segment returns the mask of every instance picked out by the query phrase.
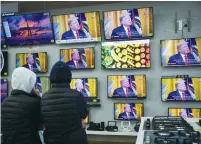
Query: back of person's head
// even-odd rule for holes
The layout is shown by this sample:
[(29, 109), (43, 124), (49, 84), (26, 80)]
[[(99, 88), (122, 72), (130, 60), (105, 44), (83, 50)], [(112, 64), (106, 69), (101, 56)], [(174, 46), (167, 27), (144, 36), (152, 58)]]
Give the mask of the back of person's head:
[(50, 75), (50, 79), (51, 83), (70, 83), (72, 78), (72, 74), (70, 68), (69, 69), (68, 65), (61, 61), (59, 61), (55, 63), (52, 68)]
[(12, 88), (13, 89), (21, 90), (26, 92), (30, 94), (33, 89), (36, 83), (36, 74), (28, 69), (23, 67), (18, 67), (20, 68), (17, 68), (13, 71), (12, 76), (11, 82)]

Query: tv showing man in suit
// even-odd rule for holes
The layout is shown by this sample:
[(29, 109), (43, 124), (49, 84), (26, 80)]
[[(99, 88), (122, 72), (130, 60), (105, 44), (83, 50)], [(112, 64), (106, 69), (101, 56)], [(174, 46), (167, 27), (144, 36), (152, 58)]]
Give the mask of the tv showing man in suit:
[(176, 85), (176, 90), (169, 93), (167, 99), (168, 100), (174, 100), (185, 101), (189, 101), (189, 100), (191, 101), (196, 99), (195, 95), (193, 93), (189, 88), (187, 91), (186, 81), (182, 79), (183, 80), (178, 80), (175, 85)]
[(75, 89), (80, 92), (81, 92), (84, 97), (90, 97), (90, 93), (88, 89), (87, 90), (87, 86), (85, 86), (85, 83), (84, 85), (82, 79), (77, 79), (75, 83)]
[(139, 32), (135, 26), (136, 25), (133, 25), (130, 15), (130, 13), (126, 12), (122, 14), (119, 18), (119, 20), (121, 24), (122, 25), (114, 29), (113, 30), (111, 35), (111, 39), (120, 39), (129, 38), (127, 39), (135, 38), (139, 38), (141, 37), (141, 33), (139, 33)]
[(65, 63), (72, 69), (86, 68), (87, 66), (88, 65), (84, 65), (83, 61), (81, 60), (79, 51), (76, 49), (74, 49), (71, 54), (71, 57), (73, 59)]
[(62, 40), (74, 39), (78, 39), (87, 38), (86, 34), (80, 29), (80, 25), (78, 21), (78, 18), (74, 16), (72, 17), (68, 20), (68, 25), (70, 29), (71, 30), (67, 30), (69, 31), (63, 33), (62, 38)]
[(129, 104), (125, 104), (124, 107), (124, 112), (120, 113), (118, 117), (118, 119), (131, 120), (137, 119), (137, 117), (136, 113), (131, 110), (131, 105)]
[(183, 118), (201, 118), (201, 114), (200, 116), (201, 112), (201, 108), (169, 108), (169, 116), (179, 116)]
[(113, 93), (113, 96), (117, 96), (128, 97), (132, 97), (136, 96), (137, 92), (136, 89), (134, 93), (134, 91), (130, 86), (129, 79), (126, 77), (125, 77), (121, 79), (120, 82), (121, 87), (115, 89)]
[(35, 62), (33, 55), (32, 56), (31, 54), (27, 56), (26, 59), (26, 64), (25, 64), (22, 66), (34, 72), (40, 72), (41, 70), (40, 65)]
[(174, 55), (169, 58), (168, 65), (189, 65), (194, 64), (198, 64), (201, 63), (197, 61), (193, 55), (193, 54), (190, 53), (190, 50), (187, 43), (185, 41), (181, 41), (183, 42), (180, 42), (177, 46), (178, 53)]

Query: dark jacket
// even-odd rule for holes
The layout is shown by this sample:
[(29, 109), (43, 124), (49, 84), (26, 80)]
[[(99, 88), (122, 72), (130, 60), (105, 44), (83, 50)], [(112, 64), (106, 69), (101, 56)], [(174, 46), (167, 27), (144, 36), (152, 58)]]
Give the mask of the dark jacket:
[[(123, 26), (123, 25), (120, 26), (114, 29), (113, 30), (111, 35), (111, 39), (123, 39), (128, 38), (128, 36)], [(141, 38), (142, 36), (138, 33), (137, 29), (133, 26), (130, 26), (131, 36), (131, 38)]]
[[(168, 63), (168, 65), (185, 65), (185, 62), (184, 62), (182, 57), (180, 53), (176, 54), (170, 57)], [(189, 53), (187, 55), (189, 63), (190, 64), (199, 64), (199, 62), (197, 62), (193, 55)]]
[[(72, 39), (76, 39), (74, 35), (72, 30), (70, 28), (70, 30), (63, 33), (62, 35), (62, 39), (60, 40), (67, 40)], [(79, 37), (80, 39), (87, 38), (87, 37), (83, 31), (82, 30), (78, 30)]]
[(69, 68), (65, 63), (60, 61), (55, 64), (52, 69), (50, 76), (50, 80), (52, 84), (52, 88), (48, 92), (43, 95), (41, 102), (41, 109), (45, 127), (44, 136), (44, 140), (46, 144), (87, 144), (87, 136), (85, 131), (82, 127), (81, 121), (87, 117), (88, 113), (84, 99), (83, 95), (79, 92), (70, 88), (71, 72)]
[(3, 138), (4, 144), (41, 144), (40, 138), (38, 133), (40, 122), (41, 124), (40, 113), (40, 97), (39, 97), (35, 95), (29, 94), (23, 91), (19, 90), (14, 90), (10, 93), (12, 94), (6, 98), (3, 102), (1, 106), (1, 122), (2, 122), (1, 126), (1, 131), (3, 135)]
[[(182, 96), (180, 94), (178, 90), (174, 91), (170, 93), (169, 94), (167, 100), (182, 100)], [(188, 91), (186, 91), (185, 94), (185, 100), (192, 100), (193, 101), (194, 100)]]
[[(36, 64), (31, 65), (33, 66), (33, 72), (39, 72), (38, 68), (37, 68)], [(21, 67), (24, 67), (28, 69), (30, 69), (28, 64), (26, 64)]]
[[(124, 91), (123, 87), (121, 87), (116, 89), (115, 89), (113, 93), (113, 96), (117, 96), (126, 97), (126, 95)], [(128, 97), (135, 97), (136, 96), (133, 91), (132, 88), (129, 87), (128, 90)]]

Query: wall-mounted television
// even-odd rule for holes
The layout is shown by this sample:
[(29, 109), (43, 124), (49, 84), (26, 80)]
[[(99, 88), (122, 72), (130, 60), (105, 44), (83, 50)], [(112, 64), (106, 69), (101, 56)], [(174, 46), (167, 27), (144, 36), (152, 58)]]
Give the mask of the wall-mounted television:
[(107, 11), (103, 13), (104, 19), (104, 31), (105, 39), (110, 40), (110, 39), (115, 40), (137, 39), (147, 38), (148, 37), (152, 37), (153, 35), (153, 8), (139, 8), (137, 9), (127, 9), (121, 10)]
[(1, 58), (1, 67), (0, 68), (1, 76), (7, 76), (8, 74), (8, 52), (6, 51), (2, 51), (0, 52)]
[(146, 68), (150, 68), (150, 45), (149, 40), (137, 40), (135, 41), (107, 42), (102, 43), (101, 57), (102, 63), (102, 68), (105, 69), (127, 69)]
[(55, 39), (57, 44), (72, 43), (88, 42), (92, 42), (101, 41), (100, 24), (100, 19), (99, 12), (87, 12), (83, 13), (76, 13), (70, 14), (58, 15), (52, 16), (53, 23), (53, 27)]
[(24, 67), (36, 73), (46, 73), (48, 70), (47, 56), (47, 52), (39, 52), (37, 53), (17, 53), (16, 56), (16, 68), (19, 67)]
[(49, 77), (45, 76), (38, 76), (36, 80), (35, 89), (39, 90), (40, 94), (40, 97), (42, 97), (42, 95), (50, 89), (50, 85), (51, 86)]
[(1, 26), (1, 48), (5, 48), (3, 49), (7, 48), (7, 43), (5, 35), (5, 33), (2, 23)]
[(4, 79), (1, 79), (1, 103), (2, 103), (4, 99), (8, 96), (8, 80), (6, 78), (2, 78)]
[(50, 17), (50, 13), (46, 12), (41, 12), (43, 13), (37, 13), (25, 14), (5, 16), (2, 17), (3, 27), (4, 25), (5, 33), (7, 38), (7, 42), (8, 46), (15, 46), (30, 45), (47, 44), (54, 43), (54, 39), (51, 22)]
[(107, 77), (108, 89), (108, 97), (111, 98), (125, 98), (123, 99), (132, 98), (141, 99), (146, 98), (146, 75), (110, 75)]
[(174, 108), (170, 107), (172, 108), (168, 108), (168, 116), (179, 116), (183, 118), (201, 118), (201, 108)]
[(144, 114), (144, 104), (142, 103), (114, 103), (114, 120), (122, 120), (126, 121), (126, 120), (130, 121), (135, 120), (140, 120), (141, 118)]
[(179, 101), (187, 102), (194, 101), (192, 102), (201, 101), (201, 77), (191, 77), (185, 78), (167, 77), (162, 77), (161, 80), (161, 95), (162, 101), (170, 101), (172, 102)]
[(95, 67), (95, 53), (94, 48), (75, 48), (71, 49), (61, 49), (60, 52), (60, 60), (64, 62), (72, 69), (94, 69)]
[(96, 99), (97, 97), (97, 90), (98, 92), (97, 83), (97, 78), (72, 78), (70, 85), (72, 89), (74, 89), (82, 93), (82, 95), (86, 98), (92, 98)]
[(89, 122), (89, 114), (84, 120), (84, 121), (87, 125)]
[(166, 40), (162, 40), (160, 41), (161, 57), (161, 62), (162, 66), (186, 66), (197, 65), (201, 65), (201, 38), (190, 38), (186, 39), (182, 39)]

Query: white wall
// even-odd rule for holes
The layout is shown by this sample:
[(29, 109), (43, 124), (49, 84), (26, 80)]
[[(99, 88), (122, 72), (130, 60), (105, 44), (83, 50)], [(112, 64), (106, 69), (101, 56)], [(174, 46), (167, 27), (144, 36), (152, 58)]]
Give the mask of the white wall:
[[(160, 91), (160, 80), (161, 76), (176, 75), (182, 75), (187, 74), (191, 76), (197, 76), (201, 77), (201, 67), (179, 68), (165, 68), (161, 67), (160, 62), (160, 39), (170, 39), (181, 38), (181, 32), (174, 34), (174, 23), (170, 21), (174, 20), (175, 12), (178, 11), (178, 18), (181, 19), (187, 18), (188, 14), (188, 10), (192, 10), (192, 18), (199, 18), (199, 20), (192, 20), (192, 32), (185, 31), (184, 33), (186, 37), (201, 37), (201, 2), (126, 2), (122, 3), (107, 5), (92, 6), (75, 8), (54, 10), (50, 11), (52, 15), (58, 14), (62, 14), (75, 12), (100, 11), (101, 13), (101, 20), (102, 18), (102, 11), (106, 10), (110, 10), (131, 8), (148, 7), (152, 6), (154, 10), (154, 36), (151, 40), (151, 69), (125, 70), (114, 70), (116, 71), (102, 70), (101, 67), (101, 47), (100, 43), (79, 44), (59, 45), (50, 45), (40, 46), (40, 49), (37, 51), (47, 51), (49, 60), (48, 65), (50, 70), (52, 66), (55, 62), (59, 60), (59, 49), (67, 48), (71, 48), (88, 47), (95, 46), (96, 54), (95, 59), (96, 69), (91, 71), (79, 71), (73, 72), (73, 77), (98, 77), (99, 81), (99, 92), (98, 94), (101, 101), (102, 106), (99, 108), (92, 108), (91, 113), (92, 117), (91, 118), (92, 121), (104, 121), (113, 120), (113, 102), (125, 102), (121, 100), (115, 100), (107, 98), (107, 75), (118, 74), (146, 74), (147, 78), (147, 99), (143, 100), (132, 100), (135, 102), (144, 102), (145, 106), (144, 112), (145, 116), (167, 115), (167, 111), (168, 107), (201, 107), (201, 104), (192, 102), (188, 103), (179, 102), (161, 102)], [(16, 53), (28, 52), (28, 46), (19, 48), (15, 47), (8, 49), (9, 55), (9, 76), (8, 78), (10, 83), (11, 74), (15, 67), (15, 57)], [(50, 75), (48, 73), (43, 75)], [(101, 22), (101, 26), (103, 25)]]

